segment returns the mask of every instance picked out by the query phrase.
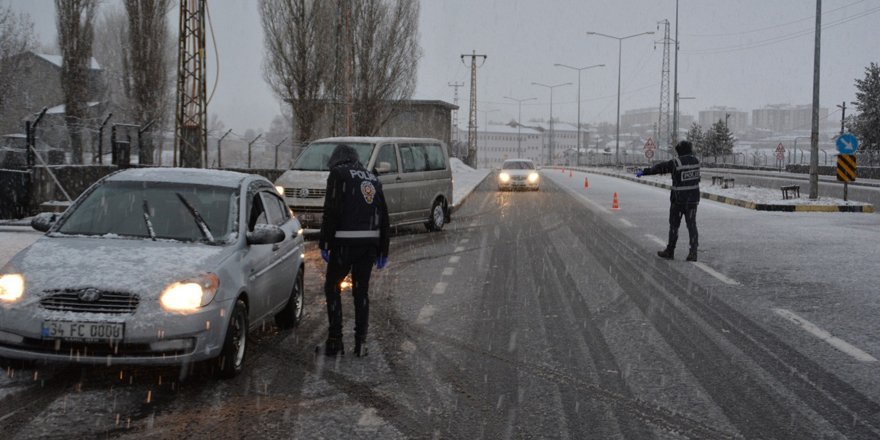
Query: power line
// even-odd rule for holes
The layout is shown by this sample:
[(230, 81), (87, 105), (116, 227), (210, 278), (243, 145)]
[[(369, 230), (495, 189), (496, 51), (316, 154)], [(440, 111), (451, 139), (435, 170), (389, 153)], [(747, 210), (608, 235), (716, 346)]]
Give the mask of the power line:
[[(788, 22), (775, 24), (760, 28), (736, 32), (711, 34), (684, 34), (685, 36), (696, 37), (715, 37), (738, 36), (761, 32), (768, 30), (778, 30), (779, 28), (788, 26), (806, 21), (811, 21), (815, 19), (815, 16), (810, 16)], [(865, 2), (867, 0), (859, 0), (852, 3), (826, 11), (821, 15), (828, 15), (837, 11)]]
[[(806, 29), (800, 31), (775, 37), (752, 43), (734, 46), (730, 46), (713, 49), (687, 50), (681, 50), (682, 53), (693, 55), (699, 55), (720, 54), (752, 49), (775, 44), (813, 34), (816, 29)], [(870, 9), (856, 15), (840, 19), (821, 26), (822, 30), (834, 27), (862, 18), (880, 11), (880, 7)]]

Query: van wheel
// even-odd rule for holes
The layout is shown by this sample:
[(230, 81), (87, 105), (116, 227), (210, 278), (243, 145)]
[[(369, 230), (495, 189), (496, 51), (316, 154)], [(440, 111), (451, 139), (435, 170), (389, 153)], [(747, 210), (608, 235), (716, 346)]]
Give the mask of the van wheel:
[(430, 216), (428, 220), (425, 224), (426, 228), (430, 231), (441, 231), (446, 222), (445, 205), (443, 199), (438, 198), (433, 204), (430, 212)]
[(236, 303), (231, 314), (222, 350), (220, 354), (214, 361), (214, 373), (216, 377), (223, 379), (228, 379), (237, 376), (243, 369), (247, 345), (248, 333), (248, 325), (247, 306), (243, 300), (239, 299)]
[(283, 329), (288, 329), (296, 327), (302, 319), (304, 306), (304, 288), (303, 269), (299, 268), (296, 278), (291, 290), (287, 305), (275, 316), (275, 321), (278, 326)]

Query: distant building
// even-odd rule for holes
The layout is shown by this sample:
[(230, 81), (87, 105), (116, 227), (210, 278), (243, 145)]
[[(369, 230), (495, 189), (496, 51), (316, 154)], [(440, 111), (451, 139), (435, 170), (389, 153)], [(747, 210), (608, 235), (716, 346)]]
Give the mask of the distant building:
[[(50, 55), (31, 52), (24, 52), (13, 57), (24, 58), (20, 74), (17, 77), (16, 84), (0, 111), (0, 134), (15, 133), (24, 133), (23, 121), (30, 118), (44, 107), (53, 108), (56, 115), (60, 112), (63, 117), (63, 110), (64, 96), (61, 84), (62, 57), (58, 55)], [(90, 62), (88, 93), (89, 110), (100, 110), (100, 106), (95, 106), (90, 103), (103, 101), (103, 70), (93, 57)], [(93, 117), (99, 116), (89, 114)]]
[[(450, 144), (452, 137), (452, 110), (459, 109), (455, 105), (441, 100), (405, 100), (392, 102), (393, 114), (373, 136), (435, 138)], [(332, 109), (328, 109), (318, 123), (314, 137), (315, 139), (336, 136), (344, 136), (344, 123), (337, 124), (336, 133), (333, 129), (333, 114)]]
[[(650, 137), (661, 147), (665, 146), (662, 135), (658, 132), (658, 126), (660, 115), (659, 107), (646, 108), (627, 110), (621, 115), (620, 125), (622, 139), (624, 132), (629, 133), (633, 137), (646, 138)], [(687, 130), (692, 124), (694, 120), (693, 116), (679, 113), (679, 138), (683, 138)], [(670, 131), (672, 128), (672, 116), (670, 113)]]
[[(786, 104), (779, 104), (777, 105), (770, 105), (752, 111), (752, 124), (754, 128), (768, 130), (776, 134), (787, 133), (791, 133), (801, 131), (810, 131), (812, 127), (812, 105), (800, 105), (794, 106)], [(819, 108), (820, 130), (828, 127), (828, 108)]]
[(715, 123), (719, 121), (727, 121), (728, 127), (733, 133), (742, 133), (747, 131), (749, 127), (748, 112), (735, 109), (736, 108), (721, 106), (714, 106), (707, 110), (703, 110), (699, 111), (698, 116), (699, 123), (703, 130), (707, 130)]

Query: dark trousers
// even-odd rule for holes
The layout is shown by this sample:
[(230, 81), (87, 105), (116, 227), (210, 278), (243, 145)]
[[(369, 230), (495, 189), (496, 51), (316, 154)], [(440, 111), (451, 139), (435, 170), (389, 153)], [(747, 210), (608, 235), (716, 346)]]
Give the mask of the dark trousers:
[(670, 207), (669, 223), (670, 227), (669, 232), (667, 249), (674, 252), (678, 238), (678, 233), (682, 216), (684, 216), (689, 235), (689, 246), (691, 252), (696, 252), (698, 247), (698, 234), (696, 220), (697, 208), (698, 204), (688, 204), (672, 203)]
[(340, 284), (350, 272), (352, 276), (352, 290), (354, 298), (355, 312), (355, 338), (364, 341), (367, 335), (369, 315), (369, 303), (368, 290), (372, 267), (377, 257), (377, 250), (375, 246), (351, 246), (335, 247), (330, 250), (330, 261), (328, 261), (325, 285), (325, 293), (329, 325), (329, 338), (342, 338), (342, 309), (340, 289)]

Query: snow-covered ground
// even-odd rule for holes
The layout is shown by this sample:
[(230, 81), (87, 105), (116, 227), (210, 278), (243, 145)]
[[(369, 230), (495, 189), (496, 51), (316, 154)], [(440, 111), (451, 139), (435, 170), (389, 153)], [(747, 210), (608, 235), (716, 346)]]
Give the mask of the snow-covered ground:
[[(710, 179), (704, 178), (701, 183), (700, 192), (757, 204), (778, 205), (840, 206), (869, 206), (870, 204), (851, 200), (845, 201), (839, 198), (827, 197), (820, 197), (815, 200), (808, 199), (808, 188), (801, 184), (800, 198), (783, 199), (781, 189), (768, 188), (746, 185), (738, 185), (728, 188), (724, 188), (720, 185), (713, 185)], [(613, 171), (606, 169), (587, 169), (588, 171), (625, 178), (629, 180), (637, 180), (662, 184), (671, 186), (671, 174), (646, 176), (636, 179), (633, 174)]]
[(451, 158), (450, 161), (453, 177), (453, 207), (458, 207), (461, 203), (486, 177), (491, 171), (487, 169), (474, 169), (465, 164), (460, 160), (456, 158)]

